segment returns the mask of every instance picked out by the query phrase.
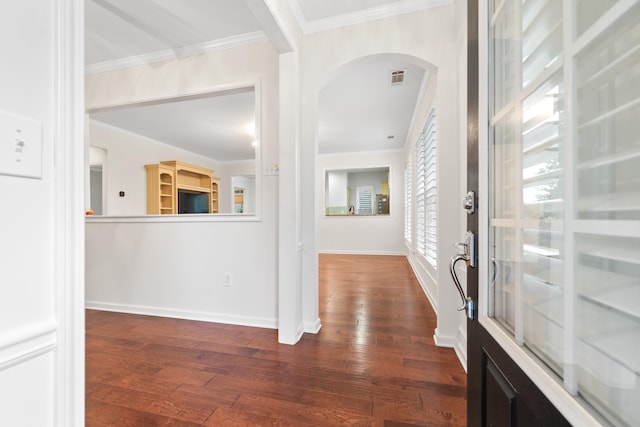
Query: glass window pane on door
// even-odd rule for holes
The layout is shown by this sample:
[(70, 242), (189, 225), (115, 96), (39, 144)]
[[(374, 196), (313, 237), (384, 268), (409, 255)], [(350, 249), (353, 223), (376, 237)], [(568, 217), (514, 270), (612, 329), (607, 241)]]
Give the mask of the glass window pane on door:
[(489, 314), (521, 345), (552, 371), (565, 388), (592, 411), (597, 412), (614, 425), (633, 426), (640, 420), (640, 265), (640, 2), (600, 0), (489, 1), (489, 175), (490, 189), (489, 238), (491, 262), (489, 269)]
[[(640, 5), (636, 4), (613, 24), (594, 38), (589, 47), (577, 55), (575, 61), (576, 97), (576, 219), (590, 220), (591, 225), (575, 236), (575, 250), (578, 303), (576, 308), (578, 369), (576, 373), (578, 393), (620, 425), (637, 425), (640, 415), (640, 269), (640, 96)], [(617, 225), (619, 229), (606, 230)]]

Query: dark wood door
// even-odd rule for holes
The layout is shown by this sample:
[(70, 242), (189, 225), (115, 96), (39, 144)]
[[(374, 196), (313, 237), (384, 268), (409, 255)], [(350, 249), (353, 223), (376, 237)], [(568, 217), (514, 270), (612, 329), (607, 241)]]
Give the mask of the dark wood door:
[[(469, 319), (467, 323), (468, 403), (467, 412), (469, 426), (566, 426), (570, 425), (560, 413), (509, 356), (478, 321), (476, 312), (473, 320)], [(479, 84), (487, 84), (479, 82), (478, 53), (478, 0), (468, 0), (468, 122), (467, 127), (468, 189), (477, 195), (476, 206), (481, 209), (491, 203), (491, 194), (483, 194), (479, 192), (479, 160), (478, 130)], [(477, 268), (467, 268), (467, 285), (468, 295), (474, 302), (483, 297), (478, 293), (478, 278), (489, 266), (479, 264)], [(478, 210), (468, 215), (467, 229), (478, 235)], [(482, 251), (483, 247), (478, 247), (477, 251)]]

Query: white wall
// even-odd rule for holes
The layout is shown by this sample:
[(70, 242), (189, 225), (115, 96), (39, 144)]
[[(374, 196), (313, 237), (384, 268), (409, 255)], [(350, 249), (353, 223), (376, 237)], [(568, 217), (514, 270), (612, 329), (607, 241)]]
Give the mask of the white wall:
[[(276, 284), (277, 280), (276, 261), (273, 255), (277, 248), (277, 229), (264, 225), (275, 220), (271, 211), (262, 221), (244, 222), (186, 222), (172, 223), (150, 222), (95, 222), (87, 224), (87, 243), (86, 290), (87, 306), (102, 309), (169, 316), (273, 328), (277, 326)], [(232, 274), (232, 287), (224, 287), (224, 273)]]
[[(339, 69), (343, 65), (370, 55), (401, 55), (402, 59), (423, 67), (429, 71), (435, 82), (435, 103), (438, 113), (438, 137), (449, 149), (446, 155), (441, 157), (439, 179), (444, 184), (438, 201), (441, 211), (447, 213), (440, 217), (439, 240), (442, 248), (438, 261), (444, 267), (455, 250), (450, 246), (460, 239), (459, 230), (460, 220), (459, 167), (458, 72), (455, 20), (455, 5), (451, 4), (421, 11), (363, 23), (305, 36), (302, 65), (303, 85), (302, 150), (303, 218), (313, 218), (318, 216), (317, 180), (318, 174), (316, 137), (318, 93)], [(453, 346), (458, 325), (457, 294), (447, 275), (446, 268), (441, 268), (431, 282), (442, 286), (433, 287), (431, 301), (438, 313), (438, 327), (434, 334), (439, 344)], [(317, 258), (305, 253), (304, 264), (305, 290), (304, 306), (306, 311), (317, 305)], [(324, 247), (321, 218), (316, 231), (312, 221), (304, 220), (304, 247)], [(426, 275), (417, 271), (423, 287), (427, 290)], [(422, 126), (425, 116), (419, 116), (413, 126)], [(391, 203), (399, 201), (391, 190)], [(411, 136), (408, 143), (415, 141)]]
[[(278, 177), (270, 172), (259, 179), (262, 203), (259, 216), (254, 218), (234, 218), (215, 216), (202, 219), (179, 218), (170, 220), (146, 218), (113, 219), (88, 218), (86, 228), (86, 284), (87, 306), (106, 309), (166, 315), (276, 328), (278, 287), (277, 257), (278, 247), (277, 197)], [(208, 92), (225, 87), (257, 83), (260, 99), (261, 145), (261, 160), (268, 165), (278, 163), (278, 55), (270, 44), (262, 43), (159, 63), (87, 76), (86, 85), (88, 109), (196, 93)], [(216, 174), (225, 182), (232, 175), (249, 174), (246, 163), (232, 165)], [(233, 283), (231, 287), (223, 287), (224, 273), (231, 273)], [(221, 202), (229, 204), (229, 194), (221, 194)], [(115, 191), (128, 184), (123, 181)]]
[[(106, 151), (106, 166), (103, 179), (106, 179), (107, 203), (107, 211), (104, 215), (146, 215), (147, 211), (146, 203), (147, 199), (146, 172), (144, 165), (151, 164), (156, 164), (161, 161), (178, 160), (215, 170), (213, 174), (218, 175), (221, 167), (220, 163), (203, 156), (111, 126), (91, 120), (90, 125), (90, 137), (89, 142), (91, 146), (101, 148)], [(120, 191), (126, 192), (124, 197), (119, 196)]]
[[(404, 208), (402, 202), (403, 186), (404, 152), (400, 150), (389, 151), (350, 153), (319, 155), (316, 188), (316, 201), (318, 224), (318, 250), (322, 253), (348, 253), (404, 255), (405, 249), (403, 244)], [(324, 181), (325, 171), (335, 169), (349, 169), (388, 166), (390, 170), (389, 182), (390, 188), (390, 215), (360, 216), (324, 216), (324, 205), (325, 185)], [(353, 201), (355, 197), (355, 187), (351, 191)]]
[(54, 149), (56, 128), (54, 87), (56, 72), (53, 40), (56, 36), (54, 13), (56, 2), (29, 0), (10, 0), (2, 3), (0, 10), (0, 49), (3, 57), (0, 69), (0, 111), (36, 120), (42, 124), (42, 179), (22, 178), (0, 175), (0, 193), (3, 197), (0, 218), (0, 426), (54, 426), (55, 392), (63, 379), (55, 376), (56, 369), (55, 352), (59, 344), (57, 330), (59, 324), (56, 303), (58, 292), (55, 288), (54, 247)]

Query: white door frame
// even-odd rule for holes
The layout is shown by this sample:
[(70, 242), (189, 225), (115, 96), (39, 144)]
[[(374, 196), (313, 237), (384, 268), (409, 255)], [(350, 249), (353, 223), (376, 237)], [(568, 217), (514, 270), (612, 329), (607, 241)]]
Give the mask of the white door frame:
[(54, 195), (54, 249), (54, 277), (57, 330), (57, 344), (55, 360), (55, 389), (52, 396), (55, 415), (53, 424), (61, 427), (83, 426), (85, 421), (84, 404), (85, 394), (84, 301), (84, 161), (84, 5), (83, 0), (56, 0), (54, 7), (54, 69), (54, 117), (55, 135), (53, 191)]

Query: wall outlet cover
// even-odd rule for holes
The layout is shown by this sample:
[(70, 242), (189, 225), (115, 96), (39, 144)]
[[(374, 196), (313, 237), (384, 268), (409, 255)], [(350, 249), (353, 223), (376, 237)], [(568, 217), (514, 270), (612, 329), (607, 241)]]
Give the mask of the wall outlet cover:
[(22, 177), (35, 178), (42, 178), (42, 123), (36, 120), (0, 111), (0, 174)]

